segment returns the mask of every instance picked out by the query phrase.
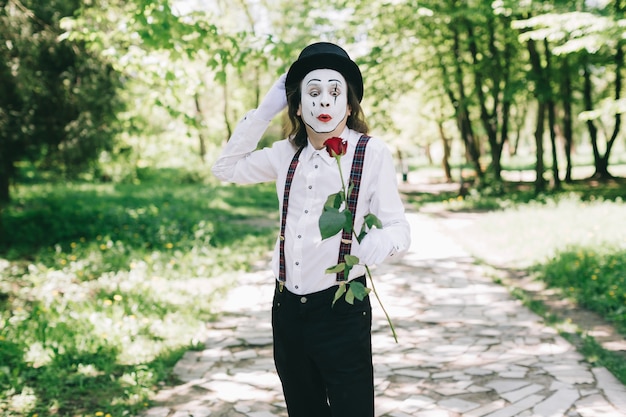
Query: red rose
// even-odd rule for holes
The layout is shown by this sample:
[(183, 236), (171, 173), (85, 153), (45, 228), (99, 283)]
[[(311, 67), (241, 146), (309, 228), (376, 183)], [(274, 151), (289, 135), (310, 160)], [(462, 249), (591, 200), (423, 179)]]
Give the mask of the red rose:
[(346, 154), (347, 150), (347, 141), (343, 141), (343, 139), (339, 137), (331, 137), (324, 142), (327, 151), (331, 157), (341, 156)]

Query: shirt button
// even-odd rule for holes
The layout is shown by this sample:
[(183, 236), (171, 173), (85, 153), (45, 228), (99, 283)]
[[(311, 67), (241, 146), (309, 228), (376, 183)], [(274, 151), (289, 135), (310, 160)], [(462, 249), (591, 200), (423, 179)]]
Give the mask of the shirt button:
[(300, 287), (297, 285), (295, 285), (295, 289), (298, 289)]
[(306, 210), (304, 212), (305, 214), (309, 214), (307, 213), (310, 211)]
[(310, 186), (307, 188), (311, 189), (314, 187)]
[(300, 235), (296, 236), (300, 239), (302, 236)]
[(295, 262), (295, 265), (299, 265), (299, 262)]
[(307, 298), (305, 297), (301, 297), (300, 301), (303, 305), (304, 304), (307, 302)]
[(316, 170), (318, 167), (318, 165), (315, 165)]

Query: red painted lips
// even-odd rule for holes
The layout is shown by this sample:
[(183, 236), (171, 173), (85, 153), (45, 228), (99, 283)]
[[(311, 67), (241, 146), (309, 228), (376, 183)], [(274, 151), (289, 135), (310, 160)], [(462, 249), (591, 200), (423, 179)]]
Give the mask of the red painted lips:
[(321, 114), (316, 118), (322, 122), (328, 122), (333, 119), (332, 118), (330, 115), (326, 114)]

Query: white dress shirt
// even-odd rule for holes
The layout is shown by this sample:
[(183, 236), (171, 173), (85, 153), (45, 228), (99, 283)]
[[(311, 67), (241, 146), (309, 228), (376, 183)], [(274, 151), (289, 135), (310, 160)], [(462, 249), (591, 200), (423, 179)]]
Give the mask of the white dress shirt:
[[(339, 191), (341, 187), (340, 175), (335, 158), (331, 157), (325, 149), (317, 150), (309, 143), (301, 152), (291, 187), (285, 233), (285, 246), (286, 287), (290, 292), (301, 295), (308, 294), (326, 289), (336, 284), (336, 274), (326, 274), (324, 270), (337, 264), (341, 233), (322, 241), (318, 223), (328, 196)], [(256, 118), (253, 110), (239, 123), (212, 169), (215, 176), (223, 181), (246, 184), (276, 181), (276, 188), (281, 212), (286, 177), (289, 166), (297, 148), (287, 139), (275, 142), (270, 148), (256, 149), (258, 143), (270, 123)], [(383, 230), (393, 243), (388, 256), (393, 256), (407, 250), (410, 244), (410, 230), (397, 189), (397, 179), (392, 156), (383, 141), (371, 137), (366, 149), (359, 195), (354, 223), (354, 229), (358, 235), (368, 212), (376, 215), (383, 225)], [(361, 134), (346, 127), (340, 137), (348, 142), (347, 154), (341, 157), (341, 164), (344, 180), (348, 182), (356, 146)], [(272, 261), (272, 269), (277, 279), (279, 269), (279, 237), (277, 239)], [(365, 266), (357, 265), (350, 271), (349, 280), (365, 274)], [(358, 256), (358, 241), (353, 238), (351, 253)]]

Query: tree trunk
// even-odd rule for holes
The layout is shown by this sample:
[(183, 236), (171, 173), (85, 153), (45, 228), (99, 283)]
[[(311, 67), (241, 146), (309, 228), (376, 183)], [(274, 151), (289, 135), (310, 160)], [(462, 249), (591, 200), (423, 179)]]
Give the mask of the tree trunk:
[(10, 202), (10, 181), (12, 177), (13, 170), (10, 161), (6, 160), (0, 156), (0, 209), (5, 205)]
[(543, 138), (545, 121), (546, 103), (546, 98), (543, 94), (550, 88), (547, 85), (547, 78), (538, 53), (536, 47), (534, 40), (531, 39), (527, 41), (527, 47), (533, 71), (535, 75), (535, 97), (537, 98), (538, 106), (537, 123), (535, 133), (536, 155), (536, 169), (535, 192), (538, 193), (544, 191), (546, 183), (544, 176), (543, 147)]
[(226, 142), (232, 135), (232, 130), (231, 125), (229, 119), (229, 112), (228, 85), (226, 72), (226, 69), (224, 69), (223, 97), (223, 115), (227, 133)]
[(21, 126), (20, 123), (21, 117), (17, 116), (21, 113), (23, 104), (17, 89), (17, 83), (11, 72), (9, 65), (11, 61), (8, 57), (11, 56), (4, 50), (0, 49), (0, 91), (0, 209), (10, 202), (10, 186), (15, 174), (15, 161), (22, 157), (24, 153), (24, 144), (20, 145), (18, 139)]
[(459, 93), (459, 99), (455, 100), (453, 95), (450, 97), (454, 106), (455, 106), (457, 123), (468, 154), (471, 162), (474, 167), (478, 180), (481, 181), (484, 175), (480, 163), (480, 154), (471, 124), (465, 90), (463, 83), (464, 76), (462, 68), (460, 63), (462, 59), (459, 44), (459, 36), (457, 30), (453, 28), (454, 38), (455, 69), (455, 79)]
[(194, 98), (196, 114), (196, 128), (198, 132), (200, 160), (205, 163), (206, 152), (207, 154), (206, 140), (204, 134), (204, 130), (205, 126), (203, 113), (202, 113), (199, 99), (199, 95), (197, 91), (195, 92)]
[[(609, 174), (606, 167), (603, 163), (598, 146), (598, 130), (593, 120), (588, 119), (586, 123), (590, 137), (593, 152), (595, 171), (593, 177), (601, 178)], [(585, 60), (583, 67), (584, 72), (583, 77), (584, 84), (583, 89), (583, 95), (584, 107), (587, 112), (593, 110), (592, 88), (591, 75), (588, 62)]]
[(543, 139), (545, 120), (545, 114), (546, 104), (539, 101), (538, 106), (537, 123), (535, 133), (536, 155), (536, 169), (535, 192), (539, 193), (545, 190), (546, 181), (545, 180), (544, 175), (543, 148)]
[[(624, 65), (624, 54), (623, 45), (619, 43), (615, 57), (615, 62), (616, 66), (615, 73), (615, 93), (614, 97), (617, 102), (621, 97), (622, 79), (622, 69)], [(621, 126), (621, 113), (616, 113), (614, 127), (611, 137), (607, 143), (606, 151), (604, 157), (602, 158), (602, 162), (605, 167), (606, 174), (611, 176), (608, 170), (609, 161), (611, 150), (620, 132)]]
[[(499, 104), (498, 89), (500, 82), (499, 80), (494, 80), (494, 92), (491, 98), (493, 103), (492, 113), (487, 108), (487, 100), (483, 90), (483, 80), (482, 71), (479, 65), (478, 50), (475, 40), (473, 29), (470, 24), (466, 21), (467, 33), (469, 41), (469, 48), (472, 59), (474, 71), (473, 75), (474, 81), (474, 89), (478, 98), (480, 111), (480, 118), (484, 130), (485, 130), (490, 147), (492, 160), (491, 162), (495, 180), (500, 182), (501, 178), (500, 157), (501, 154), (497, 136), (498, 124), (497, 118), (494, 115)], [(497, 56), (492, 56), (491, 59), (497, 60)]]
[(553, 100), (549, 100), (546, 104), (548, 112), (548, 122), (550, 138), (551, 147), (552, 165), (552, 185), (555, 190), (561, 190), (561, 183), (559, 175), (559, 167), (557, 151), (556, 136), (555, 130), (556, 118), (555, 114), (556, 112), (555, 108), (555, 104)]
[(546, 78), (545, 85), (549, 88), (546, 92), (547, 96), (546, 104), (548, 113), (548, 123), (551, 147), (552, 165), (552, 185), (555, 190), (559, 190), (561, 186), (559, 174), (559, 168), (557, 151), (555, 130), (556, 118), (556, 113), (552, 90), (552, 85), (551, 81), (552, 75), (551, 55), (549, 47), (548, 41), (544, 39), (544, 53), (546, 64), (545, 70)]
[[(515, 134), (514, 138), (513, 143), (509, 152), (509, 155), (512, 156), (517, 155), (521, 138), (521, 133), (523, 126), (524, 128), (524, 123), (528, 109), (526, 103), (522, 108), (522, 114), (518, 116), (517, 112), (521, 109), (519, 103), (517, 103), (516, 108), (516, 118)], [(510, 146), (512, 141), (509, 141)]]
[(566, 161), (566, 166), (565, 183), (572, 183), (572, 160), (571, 156), (573, 140), (573, 129), (572, 106), (573, 97), (572, 96), (572, 84), (571, 75), (568, 58), (564, 55), (561, 68), (561, 75), (560, 94), (562, 98), (563, 114), (563, 126), (564, 150)]
[(407, 184), (408, 180), (408, 165), (406, 162), (402, 152), (400, 149), (397, 149), (397, 155), (401, 172), (402, 176), (402, 182)]
[(445, 133), (443, 128), (443, 124), (441, 121), (437, 121), (438, 128), (443, 147), (443, 151), (442, 164), (446, 181), (448, 183), (452, 182), (452, 176), (451, 169), (449, 161), (451, 155), (451, 151), (450, 140), (445, 137)]

